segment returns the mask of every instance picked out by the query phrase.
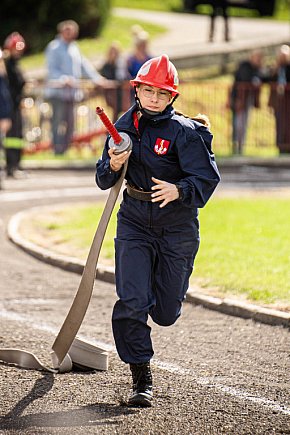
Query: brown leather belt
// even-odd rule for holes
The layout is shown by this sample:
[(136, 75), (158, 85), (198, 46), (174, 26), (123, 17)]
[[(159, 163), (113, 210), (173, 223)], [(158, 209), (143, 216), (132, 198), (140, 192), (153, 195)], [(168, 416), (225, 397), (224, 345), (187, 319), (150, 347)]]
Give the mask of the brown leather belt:
[(152, 192), (144, 191), (138, 189), (129, 185), (130, 184), (126, 184), (127, 192), (129, 196), (135, 199), (143, 201), (152, 201)]

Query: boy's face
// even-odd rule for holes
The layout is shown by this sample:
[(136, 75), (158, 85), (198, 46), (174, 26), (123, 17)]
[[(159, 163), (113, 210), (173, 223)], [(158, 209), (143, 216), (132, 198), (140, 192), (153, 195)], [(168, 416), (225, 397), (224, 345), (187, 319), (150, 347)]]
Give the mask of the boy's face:
[(137, 88), (137, 94), (139, 99), (141, 103), (142, 108), (155, 112), (162, 112), (166, 107), (169, 103), (172, 97), (171, 93), (166, 90), (151, 86), (142, 84)]

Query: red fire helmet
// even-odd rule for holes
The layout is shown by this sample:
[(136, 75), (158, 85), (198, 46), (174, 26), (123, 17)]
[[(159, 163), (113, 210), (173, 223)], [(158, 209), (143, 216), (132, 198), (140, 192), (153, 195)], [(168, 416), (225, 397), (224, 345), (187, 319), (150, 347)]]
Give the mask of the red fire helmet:
[(137, 74), (136, 78), (129, 82), (134, 86), (141, 84), (145, 84), (163, 89), (168, 91), (172, 93), (172, 96), (178, 95), (179, 93), (177, 89), (179, 83), (178, 74), (176, 69), (166, 54), (151, 59), (147, 61), (142, 65)]
[(4, 43), (4, 48), (8, 50), (16, 49), (16, 50), (20, 51), (24, 50), (26, 45), (25, 42), (24, 38), (17, 32), (13, 32), (7, 37)]

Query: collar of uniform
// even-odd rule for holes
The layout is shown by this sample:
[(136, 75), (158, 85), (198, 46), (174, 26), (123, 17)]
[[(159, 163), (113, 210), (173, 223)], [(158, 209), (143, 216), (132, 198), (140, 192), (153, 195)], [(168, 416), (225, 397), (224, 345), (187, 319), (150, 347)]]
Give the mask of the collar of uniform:
[[(118, 130), (125, 130), (129, 131), (136, 132), (133, 119), (133, 112), (137, 112), (138, 108), (137, 104), (134, 104), (131, 108), (120, 117), (117, 121), (115, 125)], [(149, 121), (153, 125), (163, 120), (171, 118), (175, 113), (174, 109), (170, 104), (161, 114), (154, 117), (155, 118)]]

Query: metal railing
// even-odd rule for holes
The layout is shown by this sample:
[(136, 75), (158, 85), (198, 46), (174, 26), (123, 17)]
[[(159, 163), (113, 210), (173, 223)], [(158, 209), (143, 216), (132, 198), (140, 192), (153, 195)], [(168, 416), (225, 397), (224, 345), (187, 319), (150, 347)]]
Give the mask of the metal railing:
[[(217, 155), (229, 155), (233, 153), (232, 126), (232, 111), (229, 97), (230, 93), (230, 88), (228, 84), (219, 83), (211, 81), (199, 81), (197, 82), (184, 82), (179, 85), (180, 97), (176, 100), (175, 107), (184, 113), (193, 116), (199, 113), (207, 114), (211, 123), (211, 130), (214, 136), (214, 150)], [(101, 151), (106, 133), (95, 113), (96, 106), (103, 106), (112, 120), (117, 117), (116, 113), (129, 108), (132, 95), (130, 86), (127, 82), (122, 85), (122, 89), (101, 90), (97, 91), (89, 83), (84, 81), (80, 85), (83, 95), (82, 100), (75, 104), (75, 130), (71, 145), (72, 147), (81, 148), (86, 147), (98, 155)], [(24, 135), (26, 143), (25, 152), (30, 153), (49, 148), (51, 143), (51, 128), (50, 124), (52, 111), (49, 101), (45, 99), (44, 89), (43, 85), (33, 83), (27, 85), (25, 98), (23, 100)], [(271, 86), (266, 84), (261, 86), (259, 107), (251, 107), (248, 122), (245, 141), (242, 152), (247, 155), (256, 154), (273, 155), (277, 154), (276, 139), (275, 116), (269, 106), (269, 102)], [(240, 100), (244, 100), (252, 87), (244, 84), (239, 90)]]

